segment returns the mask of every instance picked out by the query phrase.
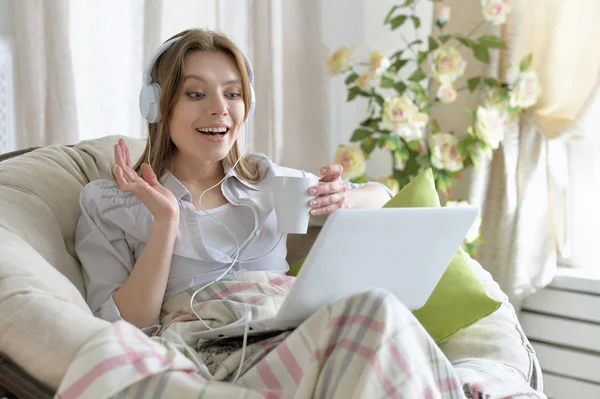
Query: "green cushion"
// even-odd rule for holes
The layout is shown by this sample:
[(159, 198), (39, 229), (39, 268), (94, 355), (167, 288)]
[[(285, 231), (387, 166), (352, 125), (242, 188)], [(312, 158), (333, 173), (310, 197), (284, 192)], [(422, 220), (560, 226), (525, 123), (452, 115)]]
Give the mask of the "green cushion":
[[(426, 303), (423, 307), (412, 312), (437, 343), (442, 343), (454, 334), (496, 311), (502, 304), (487, 295), (486, 288), (469, 266), (469, 255), (460, 247)], [(415, 178), (387, 203), (383, 207), (440, 207), (439, 197), (436, 190), (431, 169), (427, 169)], [(301, 260), (290, 267), (289, 275), (297, 275), (302, 264)]]

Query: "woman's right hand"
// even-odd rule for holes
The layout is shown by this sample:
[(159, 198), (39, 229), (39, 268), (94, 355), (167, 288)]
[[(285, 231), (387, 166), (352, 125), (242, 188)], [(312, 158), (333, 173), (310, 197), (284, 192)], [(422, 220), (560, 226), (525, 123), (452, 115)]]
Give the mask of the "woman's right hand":
[(141, 165), (142, 178), (137, 174), (131, 166), (129, 152), (124, 139), (119, 139), (118, 144), (114, 145), (115, 167), (115, 174), (118, 186), (121, 191), (133, 194), (146, 206), (153, 216), (155, 221), (179, 222), (179, 206), (178, 201), (171, 191), (160, 184), (155, 173), (147, 162)]

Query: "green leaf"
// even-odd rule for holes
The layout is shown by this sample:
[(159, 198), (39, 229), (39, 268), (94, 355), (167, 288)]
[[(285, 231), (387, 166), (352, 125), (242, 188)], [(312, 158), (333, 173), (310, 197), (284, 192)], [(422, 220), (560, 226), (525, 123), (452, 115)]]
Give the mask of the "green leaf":
[(466, 110), (467, 115), (469, 116), (471, 120), (476, 121), (476, 112), (473, 110), (467, 107)]
[(418, 82), (426, 78), (426, 76), (424, 72), (420, 69), (417, 69), (408, 79), (408, 80), (416, 82)]
[(519, 67), (521, 72), (528, 70), (532, 63), (532, 54), (529, 54), (529, 55), (525, 57), (521, 60), (520, 65)]
[(487, 85), (490, 87), (499, 87), (500, 85), (500, 84), (497, 79), (487, 77), (483, 79), (486, 85)]
[(488, 63), (490, 59), (489, 57), (489, 53), (488, 48), (479, 44), (475, 44), (472, 48), (473, 48), (473, 52), (475, 57), (479, 60), (483, 62)]
[(438, 124), (437, 120), (433, 119), (431, 123), (431, 127), (433, 135), (440, 132), (439, 122)]
[(479, 44), (486, 47), (490, 48), (501, 49), (505, 47), (504, 43), (499, 37), (492, 35), (485, 35), (479, 38)]
[(358, 94), (361, 90), (357, 87), (353, 87), (349, 90), (347, 100), (349, 102), (353, 100)]
[(399, 70), (409, 62), (409, 60), (399, 59), (392, 65), (396, 72)]
[(384, 101), (383, 97), (377, 94), (374, 94), (374, 97), (379, 106), (383, 107)]
[(471, 92), (473, 92), (478, 86), (481, 82), (482, 81), (481, 77), (473, 77), (475, 78), (468, 79), (468, 80), (467, 84), (470, 91)]
[(399, 6), (395, 5), (397, 6), (393, 6), (386, 16), (384, 22), (384, 24), (386, 24), (390, 22), (390, 19), (395, 10), (399, 8)]
[(394, 30), (403, 25), (407, 19), (407, 16), (405, 15), (401, 15), (392, 19), (390, 23), (391, 23), (391, 29)]
[(366, 139), (366, 140), (362, 142), (360, 146), (364, 153), (368, 155), (373, 151), (377, 143), (377, 140), (376, 140), (371, 137), (370, 137)]
[(348, 85), (352, 83), (357, 79), (358, 79), (359, 75), (356, 73), (352, 73), (346, 78), (345, 83), (347, 85)]
[(428, 39), (429, 50), (430, 52), (434, 50), (439, 47), (439, 45), (436, 40), (432, 37), (430, 36)]
[(414, 45), (422, 44), (424, 42), (420, 39), (416, 39), (418, 40), (414, 40), (414, 41), (409, 43), (408, 46), (409, 47), (410, 47)]
[(395, 83), (394, 80), (386, 76), (383, 76), (381, 79), (380, 86), (383, 88), (391, 88), (393, 87)]
[(415, 16), (411, 16), (411, 18), (416, 29), (420, 28), (421, 22), (419, 18)]
[(373, 130), (377, 130), (378, 128), (379, 122), (381, 122), (381, 118), (367, 118), (360, 123), (360, 127), (361, 126), (367, 127)]
[(468, 47), (472, 47), (476, 44), (472, 40), (466, 37), (462, 36), (455, 36), (458, 41), (464, 45)]
[(422, 85), (416, 82), (411, 82), (408, 87), (413, 93), (417, 95), (420, 94), (425, 95), (425, 90), (422, 86)]
[(399, 50), (394, 53), (389, 57), (391, 61), (392, 60), (396, 58), (399, 58), (402, 54), (404, 50)]
[(428, 52), (420, 51), (419, 50), (418, 57), (418, 63), (421, 64), (427, 57), (429, 53)]
[(419, 152), (419, 151), (421, 147), (421, 140), (417, 140), (408, 141), (407, 146), (411, 151), (415, 152)]
[(388, 135), (383, 138), (383, 146), (386, 150), (394, 152), (399, 146), (401, 141), (397, 136), (393, 135)]
[(369, 129), (359, 128), (354, 131), (352, 136), (350, 140), (351, 142), (355, 142), (360, 141), (366, 138), (371, 136), (373, 132)]
[(411, 175), (417, 174), (421, 166), (421, 165), (417, 160), (415, 157), (410, 157), (406, 162), (406, 164), (403, 172), (406, 174)]
[(394, 88), (399, 95), (403, 95), (407, 87), (405, 83), (403, 82), (397, 82), (394, 86)]
[(443, 36), (439, 36), (438, 39), (439, 39), (441, 43), (445, 43), (453, 36), (449, 35), (441, 35)]

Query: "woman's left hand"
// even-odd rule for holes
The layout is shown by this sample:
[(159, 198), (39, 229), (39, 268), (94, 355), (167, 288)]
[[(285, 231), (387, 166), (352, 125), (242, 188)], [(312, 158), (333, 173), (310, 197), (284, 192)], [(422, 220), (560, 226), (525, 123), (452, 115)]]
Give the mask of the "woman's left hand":
[(322, 175), (320, 179), (321, 184), (314, 186), (309, 189), (309, 194), (316, 197), (309, 202), (312, 215), (326, 215), (330, 214), (336, 210), (347, 207), (346, 194), (347, 189), (346, 185), (341, 179), (343, 171), (343, 167), (338, 164), (323, 167), (320, 171)]

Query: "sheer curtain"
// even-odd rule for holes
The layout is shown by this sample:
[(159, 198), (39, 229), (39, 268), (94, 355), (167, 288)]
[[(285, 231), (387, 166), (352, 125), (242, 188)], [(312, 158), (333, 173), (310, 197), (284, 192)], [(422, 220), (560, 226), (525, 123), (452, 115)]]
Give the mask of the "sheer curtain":
[(595, 0), (581, 0), (575, 5), (561, 1), (529, 0), (525, 2), (513, 0), (511, 4), (512, 11), (502, 34), (508, 46), (493, 67), (501, 77), (505, 74), (509, 64), (516, 65), (521, 58), (529, 53), (533, 54), (533, 67), (538, 72), (543, 89), (543, 95), (538, 104), (518, 121), (509, 125), (502, 146), (494, 155), (491, 166), (482, 227), (483, 243), (480, 252), (479, 259), (518, 307), (521, 300), (552, 281), (561, 254), (568, 254), (570, 247), (567, 213), (569, 198), (568, 140), (584, 135), (579, 122), (590, 108), (597, 91), (600, 75), (600, 54), (588, 38), (600, 35), (597, 19), (600, 14), (600, 4)]

